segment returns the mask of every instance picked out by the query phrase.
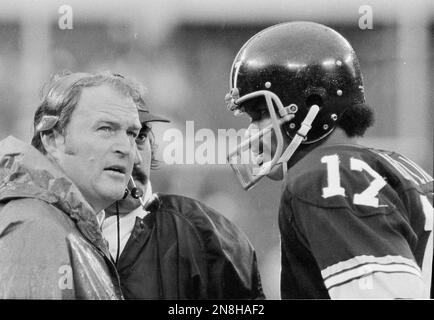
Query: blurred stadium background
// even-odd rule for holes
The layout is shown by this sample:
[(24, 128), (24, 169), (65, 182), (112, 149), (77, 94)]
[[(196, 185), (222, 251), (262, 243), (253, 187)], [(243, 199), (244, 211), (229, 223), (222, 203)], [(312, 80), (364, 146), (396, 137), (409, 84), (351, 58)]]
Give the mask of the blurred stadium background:
[[(385, 1), (257, 0), (158, 0), (91, 1), (81, 0), (48, 0), (8, 1), (0, 0), (0, 140), (11, 134), (28, 142), (32, 134), (32, 118), (40, 97), (41, 88), (52, 73), (67, 69), (74, 71), (94, 71), (109, 70), (136, 78), (148, 88), (150, 106), (153, 111), (172, 119), (172, 124), (153, 125), (161, 151), (167, 143), (162, 141), (163, 132), (169, 128), (177, 128), (185, 133), (186, 120), (195, 121), (195, 129), (210, 128), (217, 134), (217, 129), (233, 128), (237, 130), (247, 125), (247, 119), (235, 118), (225, 107), (224, 96), (228, 89), (229, 73), (233, 58), (243, 43), (261, 29), (283, 21), (309, 20), (327, 24), (342, 33), (352, 44), (358, 54), (364, 74), (368, 101), (376, 110), (376, 124), (363, 141), (367, 145), (396, 150), (411, 158), (432, 174), (433, 170), (433, 129), (434, 5), (432, 1)], [(156, 191), (182, 194), (200, 199), (225, 214), (244, 230), (256, 248), (265, 292), (270, 299), (279, 299), (280, 253), (277, 214), (281, 184), (263, 180), (254, 190), (247, 193), (242, 190), (228, 165), (164, 165), (151, 176)], [(361, 30), (359, 26), (359, 7), (368, 4), (373, 12), (373, 29)], [(63, 14), (58, 9), (67, 4), (72, 10), (72, 29), (61, 30), (58, 23)]]

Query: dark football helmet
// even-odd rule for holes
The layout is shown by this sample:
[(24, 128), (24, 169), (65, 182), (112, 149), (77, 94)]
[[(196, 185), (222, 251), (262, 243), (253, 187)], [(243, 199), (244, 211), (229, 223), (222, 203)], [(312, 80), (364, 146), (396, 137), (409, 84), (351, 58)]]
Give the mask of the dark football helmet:
[[(329, 27), (314, 22), (290, 22), (272, 26), (256, 34), (243, 45), (233, 63), (230, 76), (230, 90), (225, 99), (228, 108), (236, 113), (247, 111), (266, 105), (272, 124), (266, 131), (272, 129), (276, 135), (277, 149), (271, 160), (261, 164), (263, 170), (246, 169), (246, 163), (238, 163), (246, 149), (263, 136), (265, 132), (257, 134), (240, 144), (234, 151), (229, 153), (228, 160), (240, 179), (244, 188), (249, 189), (275, 166), (281, 163), (285, 166), (291, 156), (301, 144), (310, 144), (321, 140), (332, 132), (339, 118), (347, 108), (353, 105), (365, 103), (364, 86), (358, 60), (352, 47), (344, 37)], [(283, 149), (283, 135), (287, 136), (291, 142), (285, 151)]]

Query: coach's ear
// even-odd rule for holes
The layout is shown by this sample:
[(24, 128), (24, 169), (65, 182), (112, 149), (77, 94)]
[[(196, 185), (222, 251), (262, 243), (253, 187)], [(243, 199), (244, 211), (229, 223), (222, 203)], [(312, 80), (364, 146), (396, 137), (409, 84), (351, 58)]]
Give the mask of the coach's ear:
[(59, 162), (62, 157), (62, 154), (64, 154), (65, 148), (65, 139), (63, 135), (61, 134), (56, 130), (51, 130), (49, 131), (41, 132), (40, 135), (41, 141), (46, 151), (48, 156), (53, 158), (57, 162)]

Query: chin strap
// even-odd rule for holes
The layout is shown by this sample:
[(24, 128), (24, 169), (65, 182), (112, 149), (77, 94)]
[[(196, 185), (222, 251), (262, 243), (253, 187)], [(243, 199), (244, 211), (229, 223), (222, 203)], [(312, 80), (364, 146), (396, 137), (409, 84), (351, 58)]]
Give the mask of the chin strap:
[(302, 142), (306, 137), (311, 128), (312, 123), (316, 117), (319, 111), (319, 105), (312, 105), (308, 112), (299, 129), (289, 145), (284, 152), (280, 158), (277, 163), (282, 163), (282, 168), (284, 176), (287, 171), (287, 164), (289, 160)]
[(299, 129), (289, 145), (275, 164), (274, 166), (271, 166), (271, 161), (266, 162), (261, 166), (260, 171), (255, 176), (264, 176), (270, 173), (272, 169), (276, 166), (280, 164), (282, 165), (283, 175), (285, 175), (287, 170), (287, 163), (294, 153), (296, 151), (307, 135), (311, 128), (312, 123), (316, 117), (319, 111), (319, 107), (313, 104), (308, 113), (302, 123)]

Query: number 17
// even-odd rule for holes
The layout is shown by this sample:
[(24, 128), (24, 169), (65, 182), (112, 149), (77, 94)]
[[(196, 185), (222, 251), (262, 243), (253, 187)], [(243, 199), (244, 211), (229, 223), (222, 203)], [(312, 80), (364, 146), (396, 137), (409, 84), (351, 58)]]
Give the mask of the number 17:
[[(379, 207), (379, 200), (377, 196), (380, 190), (387, 184), (383, 177), (374, 170), (365, 162), (359, 159), (350, 157), (350, 170), (361, 172), (364, 171), (368, 173), (373, 179), (367, 188), (360, 193), (353, 194), (353, 203), (356, 205), (362, 205), (375, 207)], [(327, 198), (335, 196), (345, 196), (345, 190), (341, 185), (339, 166), (340, 161), (338, 155), (336, 154), (322, 157), (321, 162), (327, 164), (327, 181), (328, 185), (322, 189), (322, 197)]]

